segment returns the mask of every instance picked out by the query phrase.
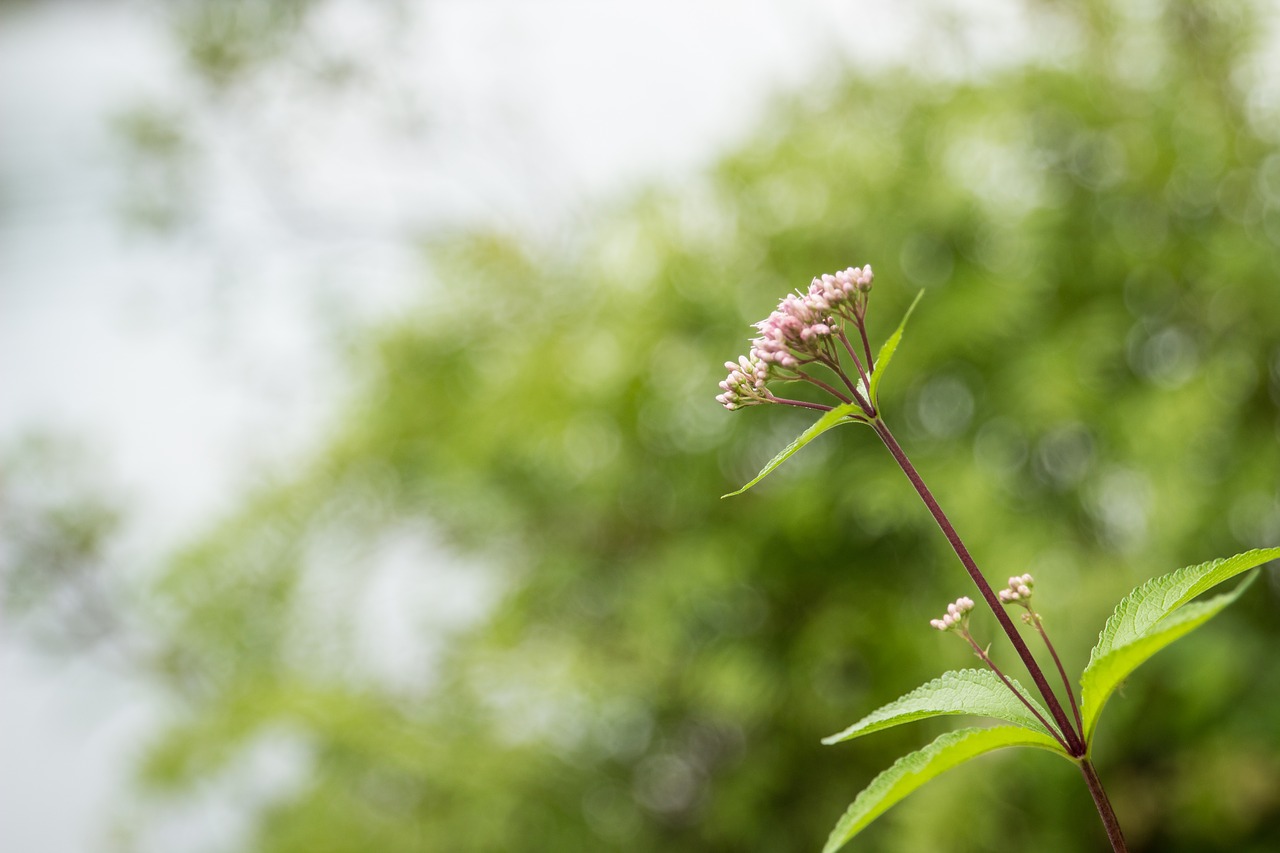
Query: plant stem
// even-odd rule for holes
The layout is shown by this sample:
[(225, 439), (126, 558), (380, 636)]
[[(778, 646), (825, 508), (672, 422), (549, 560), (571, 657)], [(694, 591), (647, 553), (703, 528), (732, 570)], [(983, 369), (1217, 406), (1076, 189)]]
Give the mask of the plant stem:
[(976, 654), (998, 677), (1009, 690), (1053, 736), (1066, 749), (1066, 743), (1060, 733), (1051, 725), (1044, 718), (1025, 696), (1016, 689), (1010, 681), (996, 665), (985, 650), (975, 641), (967, 629), (961, 628), (962, 637), (970, 644)]
[(1031, 612), (1031, 620), (1033, 625), (1042, 638), (1052, 657), (1062, 680), (1070, 702), (1078, 731), (1083, 734), (1084, 730), (1079, 707), (1072, 686), (1058, 655), (1055, 648), (1048, 637), (1038, 613)]
[(858, 314), (856, 324), (859, 330), (867, 362), (866, 368), (869, 373), (874, 373), (876, 367), (871, 352), (869, 340), (866, 329), (864, 315)]
[(1067, 752), (1074, 758), (1086, 756), (1087, 748), (1081, 736), (1072, 725), (1061, 703), (1049, 685), (1045, 675), (988, 582), (984, 577), (945, 514), (911, 462), (882, 419), (877, 417), (869, 423), (876, 431), (918, 493), (1018, 653), (1047, 705), (1066, 741)]
[(857, 385), (851, 381), (845, 372), (841, 367), (837, 359), (828, 354), (826, 355), (820, 354), (817, 359), (819, 363), (824, 364), (833, 371), (845, 384), (854, 395), (857, 395)]
[(1105, 828), (1114, 853), (1127, 853), (1127, 848), (1119, 822), (1093, 765), (1089, 758), (1085, 756), (1079, 760), (1079, 764), (1090, 792)]
[[(867, 372), (864, 368), (858, 356), (854, 350), (843, 328), (837, 328), (837, 332), (838, 336), (857, 369), (865, 388), (870, 389), (870, 380)], [(868, 360), (870, 360), (869, 347), (868, 349)]]
[(801, 381), (805, 381), (815, 385), (840, 400), (843, 404), (848, 404), (853, 402), (850, 398), (842, 394), (837, 390), (828, 384), (802, 371), (798, 373), (798, 377)]
[(768, 401), (780, 404), (806, 408), (826, 412), (831, 411), (833, 407), (827, 405), (809, 402), (771, 396)]

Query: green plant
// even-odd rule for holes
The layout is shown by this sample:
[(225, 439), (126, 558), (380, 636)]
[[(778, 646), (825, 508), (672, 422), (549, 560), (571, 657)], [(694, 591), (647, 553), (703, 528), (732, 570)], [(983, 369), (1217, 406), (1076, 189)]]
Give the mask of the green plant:
[[(1201, 625), (1237, 599), (1256, 576), (1256, 571), (1232, 591), (1204, 601), (1192, 600), (1232, 578), (1280, 556), (1280, 548), (1258, 549), (1158, 576), (1137, 587), (1120, 602), (1104, 626), (1083, 673), (1079, 701), (1040, 616), (1031, 606), (1035, 580), (1028, 572), (1010, 577), (1008, 587), (997, 592), (984, 576), (951, 523), (881, 416), (879, 389), (919, 295), (874, 358), (865, 322), (873, 275), (870, 265), (815, 278), (807, 291), (786, 296), (771, 315), (759, 324), (749, 354), (725, 365), (729, 373), (716, 400), (730, 410), (766, 403), (818, 410), (823, 415), (729, 498), (750, 489), (820, 434), (843, 424), (865, 424), (876, 432), (920, 496), (1022, 660), (1044, 704), (1003, 673), (968, 629), (969, 614), (976, 604), (966, 596), (956, 600), (932, 626), (965, 639), (988, 669), (947, 672), (823, 741), (831, 745), (897, 725), (939, 715), (979, 715), (1009, 724), (956, 730), (903, 757), (876, 778), (855, 799), (829, 836), (824, 853), (839, 849), (887, 809), (936, 776), (975, 757), (1005, 747), (1023, 746), (1047, 750), (1075, 764), (1081, 772), (1115, 852), (1127, 850), (1122, 829), (1090, 757), (1101, 709), (1122, 681), (1156, 652)], [(1026, 609), (1021, 620), (1039, 635), (1053, 659), (1071, 710), (1070, 715), (1006, 610), (1009, 605)], [(799, 396), (776, 396), (772, 383), (797, 383)], [(849, 325), (858, 333), (855, 341), (845, 329)], [(813, 388), (824, 397), (815, 401)]]

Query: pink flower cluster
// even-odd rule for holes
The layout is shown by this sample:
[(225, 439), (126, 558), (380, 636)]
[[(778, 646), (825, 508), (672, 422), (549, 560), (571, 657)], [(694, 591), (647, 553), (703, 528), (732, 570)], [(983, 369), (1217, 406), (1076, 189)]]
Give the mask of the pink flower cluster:
[(768, 376), (768, 365), (761, 362), (753, 349), (751, 356), (740, 356), (738, 362), (726, 362), (725, 366), (729, 372), (728, 378), (718, 384), (724, 393), (717, 395), (716, 400), (731, 411), (749, 405), (754, 405), (768, 401), (772, 396), (765, 386)]
[(755, 325), (760, 334), (752, 340), (750, 354), (726, 365), (731, 375), (719, 385), (725, 392), (716, 398), (730, 410), (767, 401), (771, 395), (763, 388), (771, 367), (795, 371), (803, 364), (819, 358), (827, 341), (838, 331), (840, 318), (857, 319), (865, 308), (865, 299), (874, 277), (870, 264), (860, 268), (855, 267), (814, 278), (807, 292), (786, 295), (769, 317)]
[(949, 631), (958, 626), (962, 626), (967, 619), (969, 612), (974, 608), (975, 604), (973, 600), (967, 597), (962, 597), (947, 606), (947, 613), (940, 619), (930, 620), (930, 624), (935, 628), (941, 631)]
[(1008, 587), (999, 591), (998, 596), (1001, 602), (1008, 604), (1018, 604), (1027, 607), (1034, 588), (1034, 577), (1028, 573), (1020, 576), (1010, 577)]
[(825, 274), (813, 280), (806, 298), (817, 308), (841, 313), (842, 309), (854, 303), (856, 294), (866, 294), (871, 288), (874, 276), (871, 266), (866, 265), (860, 269), (853, 267), (831, 274)]

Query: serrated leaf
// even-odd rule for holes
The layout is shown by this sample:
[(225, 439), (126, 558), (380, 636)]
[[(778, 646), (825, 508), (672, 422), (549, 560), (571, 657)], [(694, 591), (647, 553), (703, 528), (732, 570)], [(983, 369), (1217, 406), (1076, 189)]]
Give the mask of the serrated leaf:
[(902, 337), (907, 323), (912, 313), (924, 294), (922, 289), (917, 295), (902, 318), (897, 328), (881, 347), (878, 353), (870, 379), (870, 399), (873, 405), (878, 409), (878, 389), (884, 373), (895, 352)]
[(855, 799), (833, 829), (822, 853), (834, 853), (888, 809), (937, 776), (977, 756), (1005, 747), (1022, 746), (1044, 749), (1066, 757), (1066, 753), (1047, 735), (1019, 727), (1004, 726), (993, 728), (967, 728), (943, 734), (928, 745), (899, 759), (888, 769), (876, 777)]
[(1125, 597), (1108, 620), (1091, 655), (1091, 659), (1139, 637), (1159, 621), (1190, 600), (1216, 586), (1248, 570), (1274, 559), (1280, 559), (1280, 548), (1251, 550), (1234, 556), (1184, 568), (1146, 581)]
[(847, 423), (866, 423), (861, 417), (862, 411), (856, 404), (843, 404), (827, 412), (765, 465), (753, 479), (737, 490), (721, 496), (723, 499), (743, 493), (758, 483), (790, 457), (822, 433), (836, 426)]
[(1231, 557), (1181, 569), (1145, 582), (1122, 600), (1104, 626), (1082, 677), (1082, 711), (1086, 742), (1091, 741), (1102, 707), (1121, 681), (1158, 651), (1206, 622), (1237, 598), (1248, 584), (1243, 584), (1231, 593), (1188, 606), (1188, 601), (1219, 584), (1268, 561), (1280, 558), (1280, 548), (1254, 550)]
[[(993, 717), (1047, 735), (1051, 734), (1023, 704), (1016, 699), (994, 673), (989, 670), (968, 669), (948, 672), (869, 714), (840, 733), (823, 739), (822, 743), (829, 745), (853, 739), (877, 731), (917, 720), (943, 715), (965, 715)], [(1010, 679), (1015, 688), (1047, 720), (1049, 715), (1015, 680)]]

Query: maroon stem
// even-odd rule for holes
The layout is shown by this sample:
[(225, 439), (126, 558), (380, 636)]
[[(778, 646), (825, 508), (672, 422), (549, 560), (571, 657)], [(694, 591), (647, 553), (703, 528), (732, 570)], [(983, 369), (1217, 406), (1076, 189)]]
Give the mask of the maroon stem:
[(1066, 749), (1066, 744), (1059, 732), (1054, 729), (1024, 695), (1016, 689), (1010, 681), (991, 659), (987, 653), (973, 638), (966, 629), (962, 629), (962, 636), (970, 645), (976, 654), (999, 678), (1009, 690), (1033, 715), (1050, 734)]
[[(865, 388), (867, 388), (869, 394), (870, 382), (869, 377), (860, 360), (849, 341), (847, 336), (842, 328), (838, 328), (837, 333), (845, 349), (848, 353), (857, 369)], [(867, 413), (874, 415), (874, 412)]]
[(824, 364), (829, 368), (841, 379), (853, 394), (857, 395), (857, 385), (851, 381), (847, 375), (842, 369), (837, 359), (833, 358), (829, 355), (819, 354), (817, 358), (818, 363)]
[(1072, 725), (1067, 713), (1049, 685), (1045, 675), (999, 600), (930, 491), (882, 419), (878, 417), (870, 422), (918, 493), (1018, 653), (1065, 739), (1068, 754), (1077, 758), (1086, 756), (1087, 748), (1080, 735)]
[(1042, 638), (1053, 659), (1062, 680), (1070, 702), (1078, 731), (1083, 732), (1083, 725), (1079, 708), (1070, 680), (1067, 675), (1054, 646), (1049, 639), (1038, 613), (1032, 613), (1032, 618), (1035, 628)]
[(1079, 762), (1085, 780), (1105, 828), (1114, 853), (1127, 853), (1127, 848), (1119, 822), (1093, 765), (1088, 757), (1083, 757)]
[(868, 372), (874, 372), (876, 367), (871, 352), (868, 335), (866, 331), (864, 315), (858, 315), (857, 324), (862, 342), (867, 361), (867, 368)]
[(830, 385), (804, 372), (798, 372), (798, 376), (800, 380), (809, 382), (826, 391), (833, 396), (840, 400), (843, 404), (848, 404), (854, 402)]
[(831, 411), (833, 407), (821, 404), (772, 396), (768, 398), (770, 402), (827, 412)]

